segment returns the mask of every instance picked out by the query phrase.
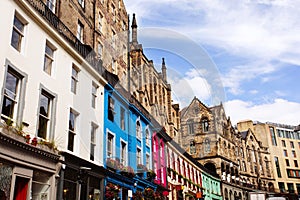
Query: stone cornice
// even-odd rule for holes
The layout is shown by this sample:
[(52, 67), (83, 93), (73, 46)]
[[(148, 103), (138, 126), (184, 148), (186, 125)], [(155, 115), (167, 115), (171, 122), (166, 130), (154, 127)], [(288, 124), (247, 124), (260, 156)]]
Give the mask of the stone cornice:
[(28, 154), (32, 154), (32, 156), (36, 156), (36, 154), (44, 158), (48, 159), (52, 159), (53, 161), (57, 161), (60, 159), (60, 155), (57, 155), (59, 154), (54, 152), (50, 152), (50, 148), (49, 150), (43, 149), (42, 148), (40, 145), (36, 146), (34, 146), (30, 144), (25, 143), (25, 139), (23, 142), (22, 139), (24, 137), (16, 135), (14, 136), (13, 136), (9, 134), (5, 134), (2, 132), (0, 132), (0, 143), (4, 144), (6, 148), (12, 148), (16, 150), (22, 151), (26, 151)]

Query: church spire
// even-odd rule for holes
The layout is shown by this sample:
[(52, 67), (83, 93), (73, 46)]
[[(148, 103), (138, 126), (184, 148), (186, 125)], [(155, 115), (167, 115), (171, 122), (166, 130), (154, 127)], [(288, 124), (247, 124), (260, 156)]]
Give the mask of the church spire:
[(137, 24), (136, 20), (135, 13), (133, 15), (132, 26), (131, 24), (132, 32), (132, 42), (135, 46), (136, 45), (138, 44), (137, 39)]
[(164, 82), (167, 82), (167, 72), (165, 71), (167, 71), (165, 63), (165, 58), (162, 58), (162, 78)]

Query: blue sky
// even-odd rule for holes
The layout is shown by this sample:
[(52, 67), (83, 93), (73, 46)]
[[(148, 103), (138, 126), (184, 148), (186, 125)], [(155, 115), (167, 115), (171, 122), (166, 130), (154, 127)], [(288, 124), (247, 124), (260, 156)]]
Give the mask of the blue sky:
[(221, 101), (225, 104), (226, 114), (231, 117), (234, 124), (238, 121), (248, 119), (264, 122), (268, 121), (293, 125), (300, 125), (300, 24), (299, 1), (283, 0), (234, 0), (230, 1), (210, 0), (141, 0), (137, 1), (129, 0), (124, 0), (129, 15), (136, 14), (139, 31), (138, 39), (143, 46), (148, 59), (152, 59), (159, 69), (162, 57), (165, 57), (168, 70), (168, 79), (172, 85), (174, 101), (180, 102), (181, 107), (186, 106), (195, 95), (209, 107)]

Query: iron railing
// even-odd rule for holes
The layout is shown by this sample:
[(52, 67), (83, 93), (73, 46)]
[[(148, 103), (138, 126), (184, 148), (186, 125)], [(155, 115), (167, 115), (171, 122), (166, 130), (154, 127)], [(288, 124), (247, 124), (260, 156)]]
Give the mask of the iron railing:
[(102, 75), (104, 71), (103, 67), (102, 66), (102, 60), (97, 58), (97, 56), (93, 49), (90, 45), (83, 44), (69, 29), (48, 7), (43, 1), (39, 0), (26, 0), (46, 21), (49, 25), (55, 29), (76, 51), (97, 71)]

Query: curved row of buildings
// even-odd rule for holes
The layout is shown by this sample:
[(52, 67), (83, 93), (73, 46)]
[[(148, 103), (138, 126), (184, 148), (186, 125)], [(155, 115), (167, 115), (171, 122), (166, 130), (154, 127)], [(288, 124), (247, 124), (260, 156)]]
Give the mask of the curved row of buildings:
[[(240, 122), (235, 128), (226, 116), (223, 105), (208, 107), (195, 97), (187, 108), (180, 109), (178, 104), (172, 104), (172, 91), (167, 76), (167, 66), (163, 58), (160, 72), (157, 71), (152, 61), (144, 54), (142, 45), (138, 41), (136, 16), (129, 19), (123, 0), (2, 0), (0, 4), (1, 17), (4, 29), (0, 32), (1, 43), (0, 60), (3, 64), (0, 70), (1, 95), (0, 100), (1, 115), (0, 138), (0, 200), (8, 200), (48, 200), (57, 199), (62, 200), (137, 199), (215, 199), (249, 199), (254, 194), (272, 194), (287, 192), (299, 193), (300, 186), (296, 180), (299, 176), (298, 162), (300, 133), (297, 127), (260, 123), (249, 121)], [(286, 157), (281, 155), (283, 141), (292, 145), (286, 150)], [(295, 165), (282, 166), (283, 159), (287, 159), (290, 150), (291, 154), (290, 162)], [(284, 141), (285, 136), (290, 140)]]

